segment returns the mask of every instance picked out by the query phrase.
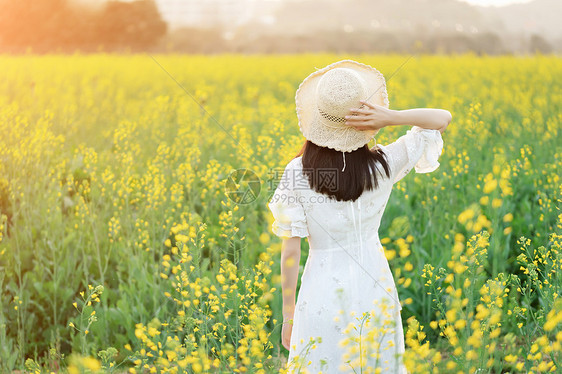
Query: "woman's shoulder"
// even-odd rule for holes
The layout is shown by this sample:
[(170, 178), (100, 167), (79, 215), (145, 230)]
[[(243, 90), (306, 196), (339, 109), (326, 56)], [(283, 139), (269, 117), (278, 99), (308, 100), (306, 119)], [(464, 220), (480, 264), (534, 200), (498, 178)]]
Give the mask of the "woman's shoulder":
[(392, 158), (393, 148), (393, 143), (387, 144), (385, 145), (377, 143), (376, 145), (371, 148), (372, 153), (373, 152), (377, 151), (385, 157), (386, 161), (390, 161), (389, 158)]
[(284, 178), (290, 179), (292, 180), (296, 180), (301, 178), (302, 170), (302, 156), (298, 156), (290, 160), (286, 165), (284, 169), (285, 170), (281, 170)]
[(374, 151), (380, 150), (384, 152), (387, 148), (388, 145), (384, 145), (378, 143), (374, 146), (369, 150)]
[(287, 168), (293, 169), (297, 169), (302, 168), (302, 156), (298, 156), (292, 159), (291, 159), (287, 165)]

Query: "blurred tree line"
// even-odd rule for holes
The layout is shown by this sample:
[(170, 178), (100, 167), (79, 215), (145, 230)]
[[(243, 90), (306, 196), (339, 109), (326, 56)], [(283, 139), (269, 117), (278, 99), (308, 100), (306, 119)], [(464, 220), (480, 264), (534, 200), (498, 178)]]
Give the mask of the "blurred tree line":
[(363, 53), (436, 53), (445, 54), (471, 52), (479, 54), (559, 53), (562, 49), (562, 39), (550, 42), (540, 35), (507, 35), (488, 31), (474, 34), (443, 30), (439, 32), (416, 32), (380, 30), (358, 30), (347, 32), (337, 28), (313, 31), (300, 35), (288, 33), (283, 29), (273, 29), (253, 21), (235, 28), (224, 26), (207, 27), (184, 27), (171, 30), (160, 15), (155, 0), (120, 1), (114, 0), (98, 1), (99, 6), (94, 8), (76, 0), (0, 0), (0, 52), (23, 53), (30, 48), (34, 53), (57, 52), (98, 52), (138, 51), (196, 53), (210, 54), (219, 53), (291, 53), (310, 52)]
[(562, 40), (556, 44), (552, 44), (540, 35), (521, 36), (503, 35), (491, 31), (474, 34), (456, 32), (422, 33), (413, 34), (408, 32), (374, 31), (360, 30), (351, 33), (338, 30), (313, 31), (302, 35), (282, 35), (261, 30), (253, 25), (247, 25), (236, 30), (231, 37), (225, 37), (230, 31), (217, 28), (204, 28), (185, 27), (172, 30), (151, 49), (161, 52), (182, 52), (207, 54), (220, 53), (320, 53), (324, 52), (345, 53), (402, 53), (453, 54), (471, 52), (480, 55), (555, 53), (562, 51)]
[(67, 0), (0, 0), (0, 49), (5, 52), (21, 52), (31, 47), (33, 52), (65, 51), (112, 51), (127, 48), (134, 50), (143, 50), (155, 44), (167, 31), (167, 24), (162, 20), (154, 0), (139, 0), (132, 2), (108, 1), (99, 7), (93, 8), (80, 3)]

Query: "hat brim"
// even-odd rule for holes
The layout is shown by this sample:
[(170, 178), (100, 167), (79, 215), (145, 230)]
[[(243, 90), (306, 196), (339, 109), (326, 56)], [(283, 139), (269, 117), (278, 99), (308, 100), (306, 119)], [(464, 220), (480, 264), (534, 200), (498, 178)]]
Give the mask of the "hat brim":
[(384, 76), (376, 69), (368, 65), (351, 60), (342, 60), (327, 66), (314, 72), (304, 79), (297, 90), (295, 95), (296, 109), (299, 127), (305, 138), (318, 145), (344, 152), (351, 152), (367, 144), (378, 132), (378, 130), (358, 130), (351, 126), (347, 126), (341, 133), (345, 133), (345, 136), (341, 135), (327, 136), (327, 131), (324, 125), (320, 122), (320, 118), (317, 114), (317, 102), (316, 89), (322, 75), (328, 71), (335, 68), (351, 68), (362, 76), (366, 83), (368, 92), (367, 97), (367, 102), (376, 104), (389, 109), (389, 103)]

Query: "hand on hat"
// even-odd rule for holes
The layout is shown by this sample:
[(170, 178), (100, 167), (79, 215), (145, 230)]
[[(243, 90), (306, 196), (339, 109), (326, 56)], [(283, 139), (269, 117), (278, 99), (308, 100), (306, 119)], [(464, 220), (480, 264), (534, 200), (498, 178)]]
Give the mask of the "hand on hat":
[(350, 110), (350, 115), (346, 115), (346, 125), (352, 126), (358, 130), (378, 130), (390, 124), (391, 114), (391, 110), (379, 105), (369, 103), (364, 100), (359, 101), (363, 104), (361, 108), (354, 108)]

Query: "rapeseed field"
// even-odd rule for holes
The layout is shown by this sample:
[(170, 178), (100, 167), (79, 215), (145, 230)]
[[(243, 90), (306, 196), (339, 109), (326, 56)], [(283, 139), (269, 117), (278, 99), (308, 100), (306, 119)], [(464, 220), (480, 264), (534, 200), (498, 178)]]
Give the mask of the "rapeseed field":
[[(0, 371), (58, 372), (201, 373), (284, 373), (287, 352), (281, 345), (280, 240), (271, 233), (272, 217), (266, 206), (276, 186), (275, 176), (299, 150), (304, 140), (297, 127), (294, 98), (298, 84), (313, 70), (347, 57), (376, 67), (385, 75), (391, 109), (428, 107), (449, 109), (454, 119), (445, 134), (441, 166), (431, 174), (410, 174), (395, 186), (379, 231), (401, 297), (406, 346), (405, 364), (412, 373), (533, 373), (562, 371), (562, 238), (561, 185), (562, 59), (552, 56), (414, 56), (394, 55), (339, 55), (217, 56), (76, 54), (1, 57), (0, 95)], [(376, 339), (368, 334), (363, 342), (347, 338), (351, 368), (357, 373), (378, 373), (376, 368), (363, 367), (364, 348)], [(388, 144), (407, 131), (405, 127), (388, 127), (377, 134), (377, 143)], [(231, 191), (252, 192), (244, 201)], [(309, 248), (303, 240), (302, 269)], [(237, 178), (243, 168), (252, 180)], [(355, 328), (366, 322), (359, 316)]]

